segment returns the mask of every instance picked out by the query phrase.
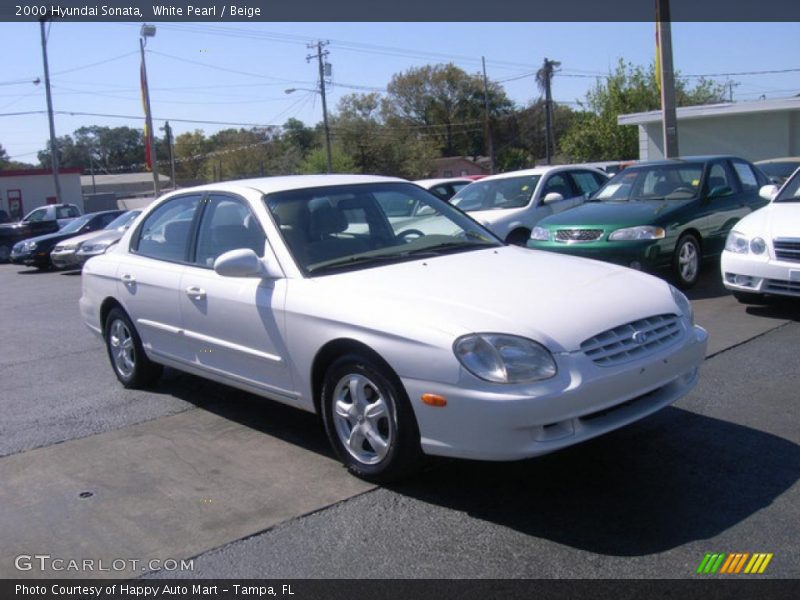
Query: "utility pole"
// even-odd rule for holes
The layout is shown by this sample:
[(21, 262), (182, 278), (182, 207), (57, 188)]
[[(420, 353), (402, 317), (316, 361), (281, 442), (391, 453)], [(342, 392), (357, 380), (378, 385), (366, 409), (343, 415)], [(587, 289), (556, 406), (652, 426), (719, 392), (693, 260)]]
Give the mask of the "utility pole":
[(158, 197), (160, 193), (160, 185), (158, 171), (158, 165), (155, 146), (155, 134), (153, 126), (149, 92), (149, 84), (147, 78), (145, 55), (144, 49), (146, 44), (146, 38), (155, 36), (156, 29), (155, 26), (143, 24), (140, 31), (141, 72), (142, 90), (145, 108), (146, 126), (148, 135), (144, 142), (149, 145), (149, 151), (154, 182), (154, 196)]
[(307, 56), (307, 62), (317, 57), (319, 70), (319, 89), (321, 96), (323, 115), (323, 121), (325, 138), (327, 165), (327, 173), (333, 173), (330, 134), (328, 119), (326, 98), (325, 69), (326, 64), (323, 59), (330, 53), (322, 48), (329, 43), (320, 41), (315, 44), (310, 44), (306, 47), (310, 49), (316, 49), (318, 53)]
[(176, 180), (174, 151), (172, 131), (168, 121), (165, 121), (164, 129), (168, 150), (171, 170), (172, 190), (177, 189)]
[(495, 160), (489, 111), (488, 88), (488, 81), (486, 71), (485, 57), (482, 57), (483, 79), (483, 88), (485, 117), (485, 143), (490, 162), (490, 174), (495, 174)]
[(552, 161), (552, 155), (554, 151), (553, 113), (552, 106), (551, 81), (556, 68), (560, 66), (560, 62), (545, 58), (543, 66), (537, 75), (537, 80), (544, 84), (545, 98), (546, 136), (545, 144), (546, 148), (546, 164), (550, 165)]
[(679, 156), (678, 136), (673, 66), (671, 42), (671, 26), (669, 0), (656, 0), (656, 15), (657, 37), (660, 69), (662, 120), (662, 132), (664, 143), (664, 158), (674, 158)]
[(47, 37), (45, 31), (45, 27), (46, 17), (42, 17), (40, 21), (41, 43), (42, 47), (44, 71), (46, 97), (48, 112), (50, 138), (51, 160), (51, 165), (53, 173), (56, 197), (56, 202), (60, 203), (62, 200), (59, 171), (59, 160), (55, 129), (53, 108), (51, 92), (48, 60), (47, 49)]

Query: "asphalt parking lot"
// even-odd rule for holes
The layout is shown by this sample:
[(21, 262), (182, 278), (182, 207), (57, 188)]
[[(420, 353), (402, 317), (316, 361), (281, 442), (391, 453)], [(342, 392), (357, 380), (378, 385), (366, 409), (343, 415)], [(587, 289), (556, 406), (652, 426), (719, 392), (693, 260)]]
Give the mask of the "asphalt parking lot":
[[(712, 266), (691, 294), (698, 323), (710, 331), (709, 351), (697, 389), (682, 401), (642, 422), (583, 445), (535, 460), (504, 464), (438, 460), (416, 479), (388, 488), (375, 488), (349, 476), (333, 458), (314, 416), (171, 370), (152, 392), (125, 391), (116, 383), (101, 342), (82, 325), (77, 308), (81, 278), (76, 272), (40, 272), (0, 264), (0, 321), (4, 338), (0, 360), (0, 482), (1, 577), (125, 577), (147, 573), (149, 561), (194, 558), (192, 570), (161, 572), (157, 576), (294, 578), (339, 577), (533, 578), (538, 577), (634, 578), (691, 578), (706, 552), (773, 553), (764, 577), (800, 577), (800, 428), (798, 421), (800, 302), (784, 302), (764, 307), (744, 307), (724, 291)], [(19, 571), (14, 563), (20, 554), (80, 560), (137, 560), (136, 565), (109, 572)]]

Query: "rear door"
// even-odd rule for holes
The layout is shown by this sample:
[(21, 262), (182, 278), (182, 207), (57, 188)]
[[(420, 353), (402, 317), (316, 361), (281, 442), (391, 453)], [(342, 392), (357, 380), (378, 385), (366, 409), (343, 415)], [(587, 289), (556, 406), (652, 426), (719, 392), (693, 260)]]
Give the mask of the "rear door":
[[(743, 189), (727, 160), (719, 159), (709, 164), (704, 190), (704, 199), (706, 214), (704, 221), (705, 236), (704, 245), (704, 254), (708, 256), (718, 255), (722, 252), (728, 234), (736, 222), (751, 211), (748, 202), (749, 193)], [(708, 196), (721, 191), (722, 193), (712, 198)]]
[(201, 194), (189, 194), (175, 197), (162, 204), (147, 216), (137, 228), (131, 239), (130, 251), (122, 254), (117, 272), (119, 296), (128, 313), (133, 320), (148, 353), (178, 361), (189, 362), (189, 353), (182, 331), (179, 298), (179, 284), (188, 260), (190, 245), (202, 198)]

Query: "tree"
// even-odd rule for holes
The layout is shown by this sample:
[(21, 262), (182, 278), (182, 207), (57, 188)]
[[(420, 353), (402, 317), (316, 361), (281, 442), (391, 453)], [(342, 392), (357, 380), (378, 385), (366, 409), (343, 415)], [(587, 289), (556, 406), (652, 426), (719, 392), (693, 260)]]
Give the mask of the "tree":
[(176, 175), (177, 180), (190, 185), (205, 179), (204, 175), (206, 167), (206, 155), (210, 149), (210, 144), (202, 130), (195, 130), (191, 132), (185, 132), (175, 137), (174, 148)]
[[(68, 135), (55, 138), (59, 153), (59, 166), (65, 168), (80, 168), (86, 170), (93, 168), (99, 171), (136, 171), (144, 169), (144, 142), (142, 130), (126, 127), (111, 128), (100, 126), (79, 127), (72, 136)], [(48, 168), (51, 164), (50, 143), (47, 149), (39, 152), (38, 157), (41, 166)]]
[(356, 171), (361, 173), (391, 175), (409, 178), (420, 178), (428, 175), (431, 161), (438, 156), (436, 144), (415, 130), (386, 126), (380, 109), (381, 101), (377, 93), (345, 95), (339, 102), (337, 112), (331, 119), (331, 129), (342, 151), (349, 156)]
[(310, 152), (315, 143), (315, 135), (314, 130), (308, 127), (301, 121), (290, 117), (282, 127), (283, 131), (282, 139), (286, 145), (286, 150), (293, 149), (303, 158)]
[[(638, 133), (634, 126), (617, 126), (617, 115), (660, 109), (660, 96), (655, 75), (655, 67), (652, 63), (647, 69), (620, 60), (616, 68), (604, 81), (598, 80), (594, 88), (587, 93), (585, 103), (580, 104), (586, 110), (579, 114), (573, 124), (561, 140), (560, 145), (561, 151), (572, 159), (578, 161), (623, 160), (633, 158), (638, 155)], [(724, 86), (701, 78), (691, 90), (676, 72), (675, 82), (676, 106), (685, 106), (724, 102)]]
[(7, 152), (0, 143), (0, 169), (4, 169), (9, 164), (10, 160), (8, 156)]
[[(538, 160), (546, 156), (546, 104), (544, 99), (540, 99), (518, 110), (499, 122), (495, 130), (496, 162), (497, 170), (501, 172), (528, 168), (534, 166)], [(553, 130), (556, 143), (571, 126), (575, 113), (569, 107), (553, 103)]]
[[(326, 151), (321, 148), (315, 148), (309, 152), (302, 164), (300, 166), (300, 172), (307, 174), (321, 174), (327, 172), (327, 160)], [(331, 148), (332, 167), (334, 173), (352, 173), (357, 171), (356, 166), (350, 156), (343, 152), (338, 145), (333, 144)]]
[[(382, 105), (382, 110), (387, 126), (412, 128), (436, 141), (443, 156), (468, 155), (478, 155), (486, 152), (484, 145), (484, 84), (481, 74), (469, 74), (452, 64), (413, 68), (403, 73), (394, 75), (387, 87), (387, 94)], [(490, 83), (488, 87), (489, 113), (495, 118), (508, 114), (514, 106), (498, 83)]]

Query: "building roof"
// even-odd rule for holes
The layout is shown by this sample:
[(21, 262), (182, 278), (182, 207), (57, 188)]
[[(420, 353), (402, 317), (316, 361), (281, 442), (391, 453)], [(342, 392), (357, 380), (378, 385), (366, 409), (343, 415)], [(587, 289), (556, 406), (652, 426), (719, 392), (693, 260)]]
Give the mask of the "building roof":
[[(140, 172), (136, 173), (101, 174), (89, 175), (81, 175), (81, 185), (86, 187), (92, 185), (94, 176), (94, 184), (98, 186), (118, 185), (144, 184), (148, 183), (152, 184), (154, 175), (150, 172)], [(170, 182), (169, 177), (163, 174), (159, 174), (159, 182)]]
[[(772, 112), (800, 110), (800, 96), (794, 97), (760, 101), (727, 103), (681, 107), (676, 109), (676, 116), (678, 120), (699, 118), (720, 117), (734, 115)], [(653, 111), (620, 115), (617, 120), (619, 125), (640, 125), (662, 121), (662, 111)]]
[[(52, 169), (42, 168), (35, 169), (23, 169), (1, 170), (0, 173), (0, 177), (36, 176), (52, 176), (53, 173)], [(79, 168), (59, 168), (59, 174), (80, 174), (83, 170)]]

